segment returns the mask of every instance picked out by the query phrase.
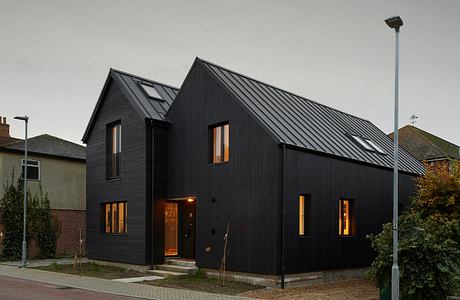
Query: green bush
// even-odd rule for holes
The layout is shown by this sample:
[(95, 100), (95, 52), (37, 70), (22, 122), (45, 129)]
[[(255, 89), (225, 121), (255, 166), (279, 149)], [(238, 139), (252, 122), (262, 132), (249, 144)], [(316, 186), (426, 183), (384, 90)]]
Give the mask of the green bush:
[[(0, 257), (1, 260), (17, 260), (21, 258), (23, 233), (23, 181), (19, 178), (15, 186), (15, 178), (13, 171), (11, 182), (9, 180), (4, 186), (4, 194), (0, 201), (1, 217), (1, 221), (4, 227), (4, 235), (3, 248)], [(29, 190), (27, 193), (27, 234), (26, 239), (29, 244), (33, 238), (36, 242), (39, 250), (38, 257), (43, 258), (54, 258), (56, 251), (56, 242), (57, 238), (56, 234), (58, 225), (57, 221), (53, 219), (47, 194), (44, 194), (40, 185), (40, 192), (32, 197)]]
[[(447, 295), (456, 293), (456, 288), (460, 281), (460, 222), (458, 218), (460, 211), (459, 207), (460, 199), (460, 174), (458, 165), (450, 171), (446, 168), (428, 169), (426, 174), (418, 179), (418, 193), (411, 203), (409, 209), (402, 213), (399, 219), (399, 246), (398, 250), (400, 273), (400, 293), (401, 299), (445, 299)], [(368, 236), (372, 242), (372, 246), (378, 254), (369, 271), (368, 275), (387, 287), (391, 286), (392, 250), (392, 224), (385, 224), (380, 234)]]

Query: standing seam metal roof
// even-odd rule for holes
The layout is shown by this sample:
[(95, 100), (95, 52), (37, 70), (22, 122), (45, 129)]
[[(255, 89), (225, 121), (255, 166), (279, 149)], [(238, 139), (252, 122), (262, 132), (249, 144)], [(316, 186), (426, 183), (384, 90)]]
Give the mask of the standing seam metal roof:
[[(280, 143), (305, 149), (390, 168), (393, 168), (393, 142), (388, 136), (369, 121), (362, 119), (283, 90), (206, 61), (198, 59), (221, 83), (229, 89), (254, 116), (260, 122), (273, 134)], [(419, 174), (424, 173), (424, 167), (420, 162), (403, 149), (399, 148), (399, 167), (401, 171)], [(388, 155), (381, 154), (364, 150), (349, 137), (350, 133), (372, 140), (378, 144)]]

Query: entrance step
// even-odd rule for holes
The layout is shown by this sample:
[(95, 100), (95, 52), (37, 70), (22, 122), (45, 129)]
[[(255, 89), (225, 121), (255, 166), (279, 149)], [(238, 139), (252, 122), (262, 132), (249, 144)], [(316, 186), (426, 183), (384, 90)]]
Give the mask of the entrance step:
[(191, 267), (189, 266), (185, 266), (170, 264), (165, 264), (161, 265), (157, 265), (155, 266), (155, 270), (159, 270), (170, 271), (180, 273), (188, 274), (192, 275), (196, 273), (197, 269), (195, 266)]
[(190, 275), (188, 273), (169, 271), (156, 269), (154, 270), (148, 270), (149, 273), (157, 276), (166, 277), (179, 277), (186, 276)]
[(196, 264), (195, 260), (176, 259), (165, 259), (165, 263), (163, 264), (169, 265), (173, 265), (187, 267), (196, 268)]

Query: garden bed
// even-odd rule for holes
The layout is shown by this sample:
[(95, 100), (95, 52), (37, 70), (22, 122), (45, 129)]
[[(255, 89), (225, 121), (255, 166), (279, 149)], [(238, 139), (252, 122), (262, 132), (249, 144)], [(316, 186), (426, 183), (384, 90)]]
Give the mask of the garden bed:
[(116, 279), (123, 278), (136, 277), (147, 276), (148, 274), (141, 272), (126, 269), (118, 267), (100, 265), (91, 262), (81, 264), (81, 269), (74, 270), (72, 264), (62, 265), (56, 264), (52, 264), (48, 266), (39, 267), (35, 267), (35, 269), (69, 274), (76, 275), (109, 279)]

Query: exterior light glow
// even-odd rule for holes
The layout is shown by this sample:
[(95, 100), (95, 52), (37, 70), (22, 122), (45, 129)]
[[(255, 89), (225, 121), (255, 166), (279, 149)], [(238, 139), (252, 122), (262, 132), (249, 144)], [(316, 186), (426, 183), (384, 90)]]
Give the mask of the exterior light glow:
[(189, 198), (188, 197), (187, 202), (192, 203), (190, 202), (194, 202), (194, 199), (193, 198)]

